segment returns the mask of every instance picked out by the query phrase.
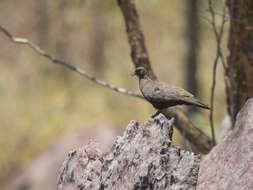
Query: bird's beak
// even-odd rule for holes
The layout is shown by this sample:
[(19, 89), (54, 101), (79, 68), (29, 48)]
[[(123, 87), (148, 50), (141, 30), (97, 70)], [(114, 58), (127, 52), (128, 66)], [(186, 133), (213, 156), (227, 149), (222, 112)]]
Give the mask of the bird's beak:
[(136, 75), (136, 72), (134, 72), (132, 73), (131, 74), (132, 77)]

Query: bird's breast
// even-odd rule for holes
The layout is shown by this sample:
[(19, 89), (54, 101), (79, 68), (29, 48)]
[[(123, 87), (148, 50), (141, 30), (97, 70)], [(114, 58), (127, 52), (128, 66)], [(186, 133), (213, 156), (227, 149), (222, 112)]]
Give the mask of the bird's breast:
[(148, 101), (153, 102), (157, 101), (160, 97), (160, 88), (155, 85), (151, 82), (144, 84), (143, 85), (141, 89), (141, 91), (143, 95)]

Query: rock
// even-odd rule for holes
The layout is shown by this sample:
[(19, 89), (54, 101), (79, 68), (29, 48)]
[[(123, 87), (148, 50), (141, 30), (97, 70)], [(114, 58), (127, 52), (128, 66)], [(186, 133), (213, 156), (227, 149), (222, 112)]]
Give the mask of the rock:
[(99, 149), (97, 144), (92, 142), (82, 148), (77, 149), (73, 151), (68, 154), (68, 158), (64, 161), (60, 174), (61, 173), (59, 180), (60, 183), (58, 183), (57, 188), (63, 190), (81, 189), (94, 190), (99, 189), (100, 185), (99, 180), (100, 182), (100, 173), (102, 165), (102, 153)]
[[(105, 189), (111, 190), (126, 189), (145, 189), (149, 190), (154, 189), (186, 189), (190, 190), (196, 188), (200, 157), (174, 146), (171, 141), (173, 132), (173, 119), (169, 121), (164, 115), (160, 114), (158, 116), (145, 123), (140, 124), (135, 121), (130, 122), (123, 135), (117, 138), (110, 151), (102, 157), (98, 149), (92, 145), (88, 145), (83, 148), (76, 150), (74, 155), (70, 154), (62, 168), (58, 184), (58, 190), (74, 189), (76, 190), (87, 189), (96, 189), (100, 190)], [(94, 148), (94, 158), (91, 162), (87, 162), (88, 153), (87, 149), (91, 150)], [(87, 175), (94, 176), (88, 179)], [(91, 183), (92, 187), (87, 188)], [(79, 163), (86, 163), (81, 165)]]
[(238, 113), (234, 129), (216, 146), (212, 150), (204, 159), (200, 167), (199, 177), (197, 189), (200, 190), (212, 190), (216, 189), (233, 190), (249, 190), (253, 189), (253, 125), (253, 97), (246, 102), (246, 103), (240, 112)]

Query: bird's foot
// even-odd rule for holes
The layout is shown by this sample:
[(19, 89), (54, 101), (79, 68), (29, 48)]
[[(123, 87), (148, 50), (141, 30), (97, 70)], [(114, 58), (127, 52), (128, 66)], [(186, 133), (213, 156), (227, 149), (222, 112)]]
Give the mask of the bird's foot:
[(154, 118), (160, 114), (161, 112), (158, 110), (155, 114), (150, 117)]

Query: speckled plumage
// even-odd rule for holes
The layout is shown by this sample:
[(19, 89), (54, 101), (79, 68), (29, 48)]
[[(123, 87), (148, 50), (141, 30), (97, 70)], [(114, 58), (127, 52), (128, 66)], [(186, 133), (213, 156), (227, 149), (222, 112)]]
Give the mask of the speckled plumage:
[(173, 106), (186, 104), (184, 105), (192, 105), (203, 108), (208, 109), (210, 109), (207, 105), (202, 103), (190, 93), (185, 90), (184, 89), (168, 85), (167, 83), (160, 82), (151, 80), (148, 76), (144, 68), (142, 67), (137, 67), (134, 74), (138, 76), (139, 80), (139, 86), (140, 90), (147, 101), (148, 101), (157, 109), (164, 109)]

